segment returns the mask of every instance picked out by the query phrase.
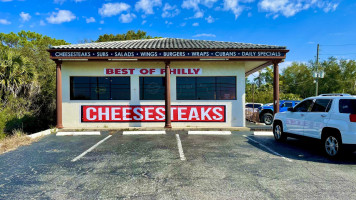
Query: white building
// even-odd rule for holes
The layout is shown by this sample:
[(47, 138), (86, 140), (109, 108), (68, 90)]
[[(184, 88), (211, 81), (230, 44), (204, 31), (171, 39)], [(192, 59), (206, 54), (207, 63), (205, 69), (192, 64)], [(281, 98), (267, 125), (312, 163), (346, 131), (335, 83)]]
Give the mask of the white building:
[[(57, 128), (110, 128), (145, 127), (245, 127), (245, 77), (250, 74), (267, 66), (273, 64), (276, 72), (278, 72), (278, 63), (282, 62), (288, 51), (286, 47), (278, 46), (247, 44), (243, 43), (162, 38), (156, 39), (123, 41), (69, 45), (56, 46), (49, 49), (52, 58), (57, 64)], [(278, 94), (278, 81), (275, 90), (275, 98)], [(279, 73), (275, 73), (277, 82)]]

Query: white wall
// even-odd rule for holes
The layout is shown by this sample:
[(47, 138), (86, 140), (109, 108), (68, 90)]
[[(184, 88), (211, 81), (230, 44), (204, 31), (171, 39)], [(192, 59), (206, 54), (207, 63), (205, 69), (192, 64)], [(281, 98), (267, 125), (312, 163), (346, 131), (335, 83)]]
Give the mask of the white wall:
[[(62, 67), (62, 92), (63, 126), (66, 128), (76, 128), (93, 127), (97, 128), (112, 127), (164, 127), (164, 122), (146, 122), (118, 123), (81, 123), (81, 105), (164, 105), (164, 100), (139, 100), (139, 77), (144, 75), (131, 75), (131, 100), (70, 100), (70, 76), (118, 76), (116, 75), (104, 75), (104, 68), (164, 68), (164, 62), (134, 62), (129, 61), (127, 62), (63, 62)], [(172, 127), (238, 127), (245, 126), (245, 111), (244, 107), (245, 101), (245, 62), (218, 61), (176, 62), (171, 61), (171, 68), (202, 68), (202, 74), (196, 76), (236, 76), (237, 84), (236, 100), (176, 100), (176, 77), (179, 75), (171, 75), (171, 105), (226, 105), (226, 122), (172, 122)]]

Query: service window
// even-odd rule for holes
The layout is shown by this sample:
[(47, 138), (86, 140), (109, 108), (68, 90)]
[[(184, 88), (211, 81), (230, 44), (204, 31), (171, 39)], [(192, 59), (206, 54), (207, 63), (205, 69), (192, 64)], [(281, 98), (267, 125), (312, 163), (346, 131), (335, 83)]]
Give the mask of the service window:
[(140, 77), (139, 81), (140, 85), (140, 100), (164, 100), (165, 98), (165, 78), (163, 77)]
[(130, 77), (70, 77), (70, 100), (130, 100)]
[(316, 100), (312, 108), (311, 112), (329, 112), (329, 111), (331, 107), (332, 100), (330, 99), (316, 99)]
[(236, 77), (176, 77), (177, 100), (236, 100)]

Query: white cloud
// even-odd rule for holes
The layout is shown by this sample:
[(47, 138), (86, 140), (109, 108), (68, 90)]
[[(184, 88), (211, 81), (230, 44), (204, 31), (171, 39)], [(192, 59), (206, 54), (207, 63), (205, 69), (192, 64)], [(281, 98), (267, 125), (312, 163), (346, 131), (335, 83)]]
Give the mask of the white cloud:
[(87, 0), (74, 0), (76, 3), (85, 1)]
[(203, 34), (199, 34), (192, 36), (195, 37), (217, 37), (215, 36), (217, 35), (213, 34), (201, 33)]
[(212, 17), (210, 16), (204, 19), (209, 23), (212, 23), (216, 20)]
[(103, 29), (100, 27), (97, 29), (100, 31)]
[(0, 0), (2, 2), (11, 2), (13, 0)]
[(35, 15), (40, 16), (38, 15), (42, 15), (38, 12), (36, 12)]
[(45, 26), (47, 24), (42, 20), (40, 20), (40, 26)]
[(62, 4), (67, 0), (54, 0), (54, 3), (57, 4)]
[(201, 11), (197, 11), (194, 16), (194, 18), (202, 18), (204, 15), (205, 14)]
[(182, 27), (186, 26), (186, 22), (184, 22), (179, 25)]
[(75, 19), (76, 17), (71, 11), (67, 10), (58, 10), (58, 12), (52, 12), (51, 16), (45, 19), (50, 23), (53, 24), (60, 24), (65, 22), (69, 22)]
[(291, 17), (304, 10), (306, 10), (313, 7), (323, 9), (324, 12), (335, 11), (338, 6), (338, 3), (333, 3), (329, 1), (319, 0), (265, 0), (261, 0), (258, 5), (259, 9), (262, 11), (267, 12), (273, 15), (275, 19), (276, 18), (280, 15), (282, 15), (286, 17)]
[(24, 21), (25, 22), (30, 20), (31, 19), (31, 15), (28, 13), (22, 12), (21, 11), (20, 16), (23, 22)]
[(143, 20), (141, 24), (143, 25), (148, 21), (145, 20)]
[(174, 23), (172, 22), (170, 22), (166, 20), (165, 23), (165, 24), (170, 25)]
[(89, 17), (91, 18), (86, 18), (86, 23), (92, 23), (96, 22), (95, 18), (93, 17)]
[(174, 17), (175, 16), (179, 14), (180, 12), (180, 10), (176, 8), (178, 7), (176, 5), (172, 6), (168, 3), (166, 3), (163, 9), (162, 18)]
[(199, 6), (200, 0), (184, 0), (182, 4), (182, 8), (189, 9), (199, 10)]
[(130, 5), (129, 5), (125, 3), (106, 3), (108, 4), (103, 4), (103, 5), (98, 11), (101, 16), (105, 17), (109, 17), (117, 15), (124, 11), (128, 11), (130, 9)]
[(214, 3), (218, 1), (219, 0), (184, 0), (181, 6), (186, 9), (200, 10), (199, 4), (201, 4), (205, 6), (210, 8), (213, 7)]
[[(234, 13), (235, 17), (236, 20), (241, 13), (242, 13), (243, 9), (244, 8), (240, 5), (239, 4), (239, 0), (224, 0), (224, 5), (223, 9), (227, 11), (232, 11)], [(275, 0), (278, 1), (280, 0)], [(274, 0), (270, 0), (272, 1)]]
[(142, 10), (146, 15), (150, 14), (154, 14), (153, 8), (156, 7), (158, 7), (162, 5), (162, 1), (160, 0), (139, 0), (135, 5), (136, 12), (137, 11)]
[(127, 13), (129, 14), (121, 14), (119, 18), (119, 21), (122, 23), (130, 23), (135, 17), (136, 19), (136, 15), (134, 14)]
[(199, 23), (196, 22), (191, 25), (193, 26), (199, 26)]
[(327, 3), (323, 6), (323, 8), (324, 6), (323, 11), (327, 13), (327, 12), (332, 11), (332, 12), (335, 11), (338, 6), (338, 4), (336, 3)]
[(11, 24), (11, 22), (5, 19), (0, 19), (0, 24), (7, 25)]
[(104, 24), (104, 20), (102, 20), (101, 19), (100, 24)]

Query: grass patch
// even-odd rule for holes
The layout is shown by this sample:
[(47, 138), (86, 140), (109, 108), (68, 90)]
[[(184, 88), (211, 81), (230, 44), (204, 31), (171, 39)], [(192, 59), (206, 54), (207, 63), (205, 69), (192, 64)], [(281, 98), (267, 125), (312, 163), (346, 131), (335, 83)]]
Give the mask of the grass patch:
[(38, 140), (38, 138), (34, 139), (32, 139), (25, 134), (22, 130), (17, 129), (15, 130), (14, 130), (12, 135), (6, 136), (5, 138), (1, 139), (0, 140), (0, 154), (17, 149), (18, 147), (26, 145), (30, 145), (33, 142)]

